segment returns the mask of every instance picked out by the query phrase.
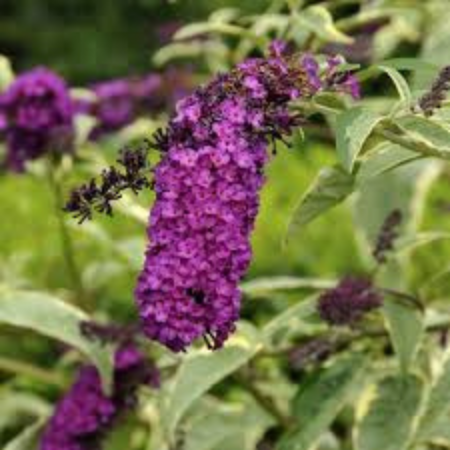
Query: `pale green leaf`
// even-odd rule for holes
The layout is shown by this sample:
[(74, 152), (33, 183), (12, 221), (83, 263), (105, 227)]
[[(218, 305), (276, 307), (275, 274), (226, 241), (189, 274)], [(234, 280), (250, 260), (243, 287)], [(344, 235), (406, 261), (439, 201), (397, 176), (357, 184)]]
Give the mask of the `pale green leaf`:
[(410, 115), (399, 119), (395, 122), (411, 134), (416, 136), (439, 148), (450, 152), (450, 131), (438, 123), (423, 117)]
[(17, 392), (13, 391), (5, 391), (0, 397), (0, 410), (2, 413), (0, 416), (0, 435), (5, 428), (19, 420), (22, 417), (28, 417), (33, 416), (37, 418), (47, 416), (51, 411), (51, 407), (49, 404), (39, 397), (30, 393)]
[(296, 232), (301, 230), (309, 223), (325, 212), (342, 202), (353, 192), (354, 186), (354, 180), (352, 176), (341, 169), (337, 167), (326, 167), (320, 171), (317, 177), (303, 196), (295, 208), (290, 220), (286, 236), (286, 240)]
[(334, 24), (333, 19), (331, 15), (325, 7), (316, 5), (318, 6), (310, 6), (293, 17), (298, 27), (303, 27), (313, 33), (320, 39), (324, 41), (344, 43), (345, 44), (349, 44), (353, 42), (353, 39), (339, 30)]
[(336, 126), (336, 138), (337, 154), (340, 162), (347, 171), (352, 172), (354, 164), (366, 141), (377, 124), (381, 121), (383, 117), (368, 110), (361, 107), (355, 107), (342, 113), (337, 117)]
[(238, 331), (227, 342), (224, 348), (219, 351), (212, 352), (206, 349), (192, 351), (185, 356), (172, 382), (163, 393), (163, 411), (162, 415), (166, 431), (169, 437), (173, 437), (177, 425), (183, 416), (193, 404), (197, 400), (214, 385), (244, 364), (261, 348), (261, 340), (256, 330), (248, 324), (241, 323)]
[(450, 232), (436, 231), (427, 231), (418, 233), (408, 236), (402, 237), (397, 240), (395, 244), (395, 252), (401, 252), (414, 250), (418, 248), (444, 240), (450, 239)]
[(384, 303), (383, 312), (386, 319), (387, 326), (392, 342), (400, 363), (402, 370), (406, 373), (411, 366), (417, 353), (420, 344), (423, 337), (424, 327), (423, 315), (418, 311), (416, 306), (401, 303), (387, 296)]
[(385, 145), (380, 149), (369, 156), (359, 165), (356, 175), (356, 181), (357, 185), (361, 185), (376, 177), (420, 158), (416, 153), (396, 145)]
[(394, 84), (396, 88), (400, 98), (403, 102), (403, 106), (409, 106), (412, 101), (412, 95), (409, 86), (407, 82), (400, 72), (392, 67), (381, 65), (376, 66), (383, 71), (390, 77)]
[(240, 284), (240, 287), (244, 294), (251, 296), (263, 296), (272, 294), (279, 291), (286, 291), (306, 289), (326, 289), (335, 285), (335, 280), (330, 280), (315, 278), (305, 278), (289, 276), (275, 276), (277, 277), (258, 278)]
[(185, 434), (184, 450), (214, 450), (222, 441), (233, 439), (242, 434), (246, 437), (247, 445), (242, 450), (246, 448), (254, 450), (257, 441), (268, 427), (274, 424), (273, 418), (254, 401), (250, 399), (245, 398), (238, 403), (225, 404), (216, 402), (209, 402), (202, 401), (195, 407), (200, 411), (193, 418), (187, 420), (183, 427)]
[(4, 450), (34, 450), (37, 448), (39, 441), (39, 436), (42, 429), (45, 424), (45, 420), (38, 420), (38, 421), (26, 428), (17, 436), (7, 444), (4, 448)]
[(403, 450), (409, 447), (413, 434), (415, 422), (419, 413), (424, 391), (423, 381), (415, 375), (397, 375), (383, 379), (376, 387), (369, 400), (363, 396), (363, 401), (360, 405), (356, 431), (354, 435), (355, 450)]
[(175, 34), (174, 37), (175, 40), (181, 40), (193, 38), (204, 34), (211, 33), (219, 33), (228, 35), (241, 36), (248, 36), (249, 34), (246, 29), (242, 28), (238, 26), (229, 24), (219, 21), (214, 22), (192, 23), (187, 25), (178, 30)]
[(293, 412), (300, 424), (286, 435), (281, 441), (276, 450), (307, 450), (312, 449), (320, 437), (328, 428), (354, 393), (356, 387), (366, 368), (366, 359), (358, 355), (338, 360), (334, 364), (313, 377), (304, 385), (300, 385), (298, 394), (294, 400)]
[(112, 367), (112, 353), (110, 348), (101, 346), (99, 343), (86, 338), (80, 333), (80, 323), (90, 319), (85, 313), (77, 308), (49, 294), (35, 292), (2, 290), (0, 294), (0, 323), (14, 326), (27, 328), (39, 333), (59, 340), (83, 352), (97, 367), (108, 391), (111, 385)]
[[(428, 397), (424, 413), (420, 420), (416, 436), (419, 441), (428, 440), (439, 433), (442, 422), (448, 421), (450, 417), (450, 353), (448, 353), (447, 357), (442, 366), (439, 374), (434, 382)], [(448, 435), (450, 438), (450, 433)]]
[(9, 59), (4, 56), (0, 54), (0, 92), (1, 92), (6, 89), (9, 85), (14, 79), (14, 75)]

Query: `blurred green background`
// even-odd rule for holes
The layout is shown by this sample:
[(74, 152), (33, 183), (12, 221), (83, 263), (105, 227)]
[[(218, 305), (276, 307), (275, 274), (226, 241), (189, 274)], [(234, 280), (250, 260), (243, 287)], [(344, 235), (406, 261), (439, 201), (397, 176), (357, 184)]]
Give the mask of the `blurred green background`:
[(16, 71), (26, 70), (36, 65), (47, 65), (59, 72), (74, 84), (82, 84), (98, 80), (148, 71), (151, 64), (151, 55), (165, 40), (165, 36), (173, 25), (204, 19), (211, 11), (223, 7), (237, 6), (244, 12), (249, 13), (259, 11), (270, 2), (266, 0), (180, 0), (176, 1), (162, 0), (23, 0), (1, 0), (0, 5), (0, 52), (12, 59)]

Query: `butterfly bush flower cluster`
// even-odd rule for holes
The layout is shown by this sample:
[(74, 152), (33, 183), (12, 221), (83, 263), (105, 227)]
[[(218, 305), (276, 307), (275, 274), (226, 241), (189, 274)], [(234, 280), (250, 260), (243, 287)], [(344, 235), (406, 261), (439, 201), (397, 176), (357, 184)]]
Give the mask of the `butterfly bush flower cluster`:
[(153, 363), (147, 360), (134, 343), (129, 342), (121, 345), (115, 354), (115, 362), (113, 392), (111, 396), (105, 395), (102, 389), (100, 376), (96, 368), (90, 365), (81, 368), (76, 380), (71, 388), (59, 402), (45, 430), (41, 441), (40, 450), (100, 450), (103, 438), (125, 412), (133, 408), (136, 402), (137, 389), (140, 385), (159, 386), (159, 374)]
[(162, 159), (153, 172), (156, 200), (151, 213), (148, 232), (150, 241), (143, 270), (139, 277), (136, 289), (136, 296), (144, 331), (148, 337), (158, 341), (174, 351), (184, 351), (196, 338), (203, 337), (209, 348), (218, 349), (234, 330), (239, 314), (241, 294), (237, 285), (246, 272), (251, 259), (250, 236), (258, 210), (260, 190), (264, 182), (264, 168), (268, 160), (268, 147), (271, 142), (290, 135), (303, 119), (291, 113), (288, 106), (291, 101), (301, 98), (307, 99), (320, 90), (327, 89), (349, 92), (356, 97), (359, 93), (351, 75), (339, 72), (337, 59), (330, 59), (324, 74), (313, 56), (285, 55), (282, 43), (276, 42), (272, 48), (270, 57), (247, 60), (228, 73), (219, 75), (211, 82), (180, 102), (166, 132), (159, 132), (155, 144), (162, 153)]
[(73, 121), (75, 110), (74, 104), (71, 100), (66, 82), (53, 72), (45, 68), (37, 68), (18, 77), (0, 97), (0, 133), (6, 142), (7, 149), (6, 162), (10, 169), (18, 172), (23, 171), (27, 161), (33, 160), (48, 152), (69, 152), (73, 150)]
[(450, 90), (450, 66), (445, 66), (440, 72), (428, 91), (419, 99), (418, 104), (419, 108), (421, 109), (425, 116), (430, 117), (435, 113), (437, 109), (441, 108), (442, 104), (446, 98), (447, 94)]
[(381, 306), (382, 302), (382, 298), (369, 279), (354, 277), (346, 277), (341, 280), (337, 286), (324, 292), (320, 297), (318, 303), (318, 310), (322, 319), (331, 325), (350, 325), (358, 321), (367, 313)]

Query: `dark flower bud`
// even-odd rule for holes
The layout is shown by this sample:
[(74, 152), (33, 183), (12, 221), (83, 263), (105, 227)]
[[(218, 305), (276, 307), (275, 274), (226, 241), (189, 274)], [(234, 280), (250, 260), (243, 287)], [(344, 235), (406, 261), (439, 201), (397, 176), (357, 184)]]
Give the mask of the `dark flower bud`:
[(424, 112), (425, 116), (432, 116), (435, 110), (440, 108), (442, 104), (445, 99), (447, 93), (450, 89), (450, 66), (445, 66), (441, 71), (429, 90), (419, 99), (418, 104), (419, 108)]
[(379, 264), (384, 264), (387, 260), (387, 253), (391, 251), (394, 247), (395, 240), (398, 238), (399, 233), (398, 229), (402, 221), (402, 214), (400, 210), (396, 209), (389, 214), (386, 218), (381, 228), (374, 247), (372, 254), (375, 259)]
[(116, 161), (122, 168), (117, 168), (112, 166), (102, 171), (100, 184), (93, 178), (86, 184), (82, 185), (71, 192), (69, 199), (63, 209), (67, 212), (72, 213), (74, 217), (79, 219), (79, 224), (92, 218), (93, 210), (112, 216), (113, 211), (112, 202), (121, 198), (122, 192), (128, 189), (137, 194), (144, 189), (151, 187), (150, 177), (151, 169), (147, 157), (150, 143), (146, 142), (144, 146), (134, 149), (129, 148), (122, 151), (120, 156)]
[(368, 312), (381, 306), (382, 302), (382, 298), (379, 292), (375, 289), (370, 280), (362, 278), (352, 277), (346, 277), (340, 281), (336, 287), (326, 291), (320, 296), (318, 303), (318, 311), (322, 319), (331, 325), (350, 325), (358, 321)]

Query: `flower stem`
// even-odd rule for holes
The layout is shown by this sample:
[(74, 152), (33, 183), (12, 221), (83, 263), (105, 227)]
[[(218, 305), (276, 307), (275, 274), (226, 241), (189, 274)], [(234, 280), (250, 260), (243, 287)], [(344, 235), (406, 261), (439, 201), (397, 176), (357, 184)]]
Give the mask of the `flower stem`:
[(50, 189), (54, 199), (54, 205), (56, 218), (58, 222), (63, 257), (71, 280), (74, 291), (77, 296), (77, 304), (85, 309), (88, 309), (87, 297), (83, 285), (79, 269), (76, 262), (73, 241), (67, 225), (62, 207), (64, 203), (60, 181), (56, 173), (54, 165), (49, 164), (48, 169), (48, 177)]

